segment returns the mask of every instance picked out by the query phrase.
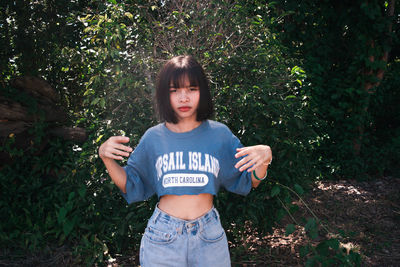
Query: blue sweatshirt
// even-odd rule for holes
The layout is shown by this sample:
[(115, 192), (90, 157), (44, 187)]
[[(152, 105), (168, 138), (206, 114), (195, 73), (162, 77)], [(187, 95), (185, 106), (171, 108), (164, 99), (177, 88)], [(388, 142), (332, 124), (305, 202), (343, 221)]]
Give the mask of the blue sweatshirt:
[(196, 128), (188, 132), (180, 133), (172, 132), (162, 123), (148, 129), (142, 137), (138, 145), (129, 158), (127, 164), (124, 168), (127, 175), (126, 193), (121, 193), (128, 203), (145, 200), (156, 193), (159, 198), (164, 195), (194, 195), (205, 193), (216, 195), (221, 186), (227, 190), (242, 195), (248, 194), (251, 188), (251, 173), (245, 171), (240, 173), (234, 166), (240, 159), (235, 159), (236, 148), (242, 147), (240, 141), (224, 124), (206, 119)]

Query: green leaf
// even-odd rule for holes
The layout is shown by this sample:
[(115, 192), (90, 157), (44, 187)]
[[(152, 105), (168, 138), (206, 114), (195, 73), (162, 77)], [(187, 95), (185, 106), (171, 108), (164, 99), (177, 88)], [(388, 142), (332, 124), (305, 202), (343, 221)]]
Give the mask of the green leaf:
[(271, 190), (271, 197), (273, 197), (279, 194), (280, 192), (280, 187), (277, 185), (275, 185)]
[(96, 105), (100, 100), (100, 98), (95, 98), (91, 103), (91, 105)]
[(305, 229), (307, 234), (310, 238), (314, 239), (318, 237), (318, 226), (314, 218), (309, 218), (305, 226)]
[(286, 230), (285, 235), (287, 236), (291, 234), (295, 231), (295, 227), (294, 224), (288, 224), (285, 229)]
[(303, 247), (300, 247), (300, 257), (304, 258), (309, 253), (311, 249), (310, 245), (307, 245)]
[(81, 187), (78, 191), (78, 192), (80, 196), (80, 197), (84, 197), (86, 194), (86, 187)]
[(60, 222), (60, 224), (64, 222), (65, 221), (66, 213), (67, 215), (67, 210), (64, 207), (60, 208), (60, 209), (58, 213), (57, 220), (59, 224)]
[(133, 17), (132, 13), (129, 12), (125, 12), (125, 17), (126, 15), (129, 19), (133, 19)]
[(301, 69), (297, 66), (294, 66), (291, 71), (291, 74), (296, 74), (294, 73), (298, 72), (299, 69)]
[(316, 229), (311, 229), (308, 233), (307, 231), (307, 235), (312, 239), (316, 239), (318, 236), (318, 230)]
[(283, 209), (279, 209), (276, 214), (276, 220), (279, 221), (286, 215), (286, 210), (282, 208)]
[(312, 267), (316, 266), (316, 262), (315, 258), (309, 258), (306, 262), (305, 266), (308, 267)]
[(106, 99), (102, 98), (99, 103), (101, 108), (104, 108), (106, 103), (105, 104), (105, 100)]
[(75, 192), (70, 192), (69, 196), (68, 197), (68, 201), (71, 201), (75, 196)]
[(327, 243), (325, 242), (327, 241), (322, 241), (324, 242), (319, 243), (316, 248), (317, 253), (323, 256), (328, 256), (329, 254), (329, 247)]
[(294, 95), (289, 95), (285, 97), (285, 100), (291, 99), (295, 99), (297, 97)]
[(67, 220), (63, 226), (63, 231), (65, 236), (68, 236), (70, 232), (71, 232), (73, 228), (75, 223), (73, 223), (75, 222), (71, 220)]
[(303, 188), (298, 184), (295, 184), (294, 186), (294, 190), (300, 195), (302, 195), (304, 192)]
[(335, 250), (338, 250), (339, 248), (340, 243), (339, 242), (336, 238), (333, 238), (325, 241), (329, 247)]
[(309, 218), (307, 221), (306, 226), (305, 224), (305, 229), (306, 231), (310, 231), (312, 229), (316, 227), (316, 222), (314, 218)]
[(96, 144), (97, 143), (101, 140), (104, 135), (100, 135), (96, 140)]

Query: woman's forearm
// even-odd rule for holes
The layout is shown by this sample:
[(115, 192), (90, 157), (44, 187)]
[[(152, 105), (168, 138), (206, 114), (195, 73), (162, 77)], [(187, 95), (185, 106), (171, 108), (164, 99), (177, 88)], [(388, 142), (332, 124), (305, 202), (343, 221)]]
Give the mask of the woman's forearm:
[(102, 158), (103, 161), (111, 178), (117, 187), (124, 193), (126, 193), (126, 184), (127, 176), (125, 171), (115, 160), (108, 158), (104, 157), (106, 158)]
[[(255, 172), (258, 178), (262, 178), (265, 177), (266, 173), (267, 173), (268, 165), (261, 165), (255, 169)], [(257, 180), (254, 176), (253, 172), (252, 171), (252, 187), (257, 187), (261, 182), (261, 180)]]

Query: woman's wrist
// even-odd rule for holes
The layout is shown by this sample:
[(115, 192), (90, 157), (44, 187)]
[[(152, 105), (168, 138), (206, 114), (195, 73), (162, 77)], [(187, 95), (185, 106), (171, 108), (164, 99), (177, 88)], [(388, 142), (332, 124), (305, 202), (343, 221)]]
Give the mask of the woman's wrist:
[(253, 170), (253, 175), (256, 180), (261, 181), (265, 179), (266, 179), (268, 172), (268, 171), (267, 169), (263, 178), (259, 178), (256, 174), (256, 172), (257, 171)]
[[(272, 156), (271, 158), (264, 161), (261, 165), (267, 167), (263, 167), (259, 168), (259, 173), (264, 173), (261, 171), (265, 170), (265, 174), (264, 177), (261, 178), (257, 176), (256, 170), (253, 170), (253, 175), (256, 180), (260, 181), (265, 180), (268, 174), (268, 166), (271, 164), (272, 160)], [(271, 150), (269, 146), (266, 146), (267, 154), (267, 155), (271, 153)]]

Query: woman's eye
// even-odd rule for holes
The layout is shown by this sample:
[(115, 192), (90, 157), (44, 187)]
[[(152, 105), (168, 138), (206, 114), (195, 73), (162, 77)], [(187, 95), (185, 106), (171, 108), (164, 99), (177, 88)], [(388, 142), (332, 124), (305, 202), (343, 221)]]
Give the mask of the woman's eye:
[(191, 86), (190, 91), (197, 91), (198, 89), (199, 88), (192, 87)]
[(177, 91), (176, 89), (170, 89), (170, 93), (173, 93)]

